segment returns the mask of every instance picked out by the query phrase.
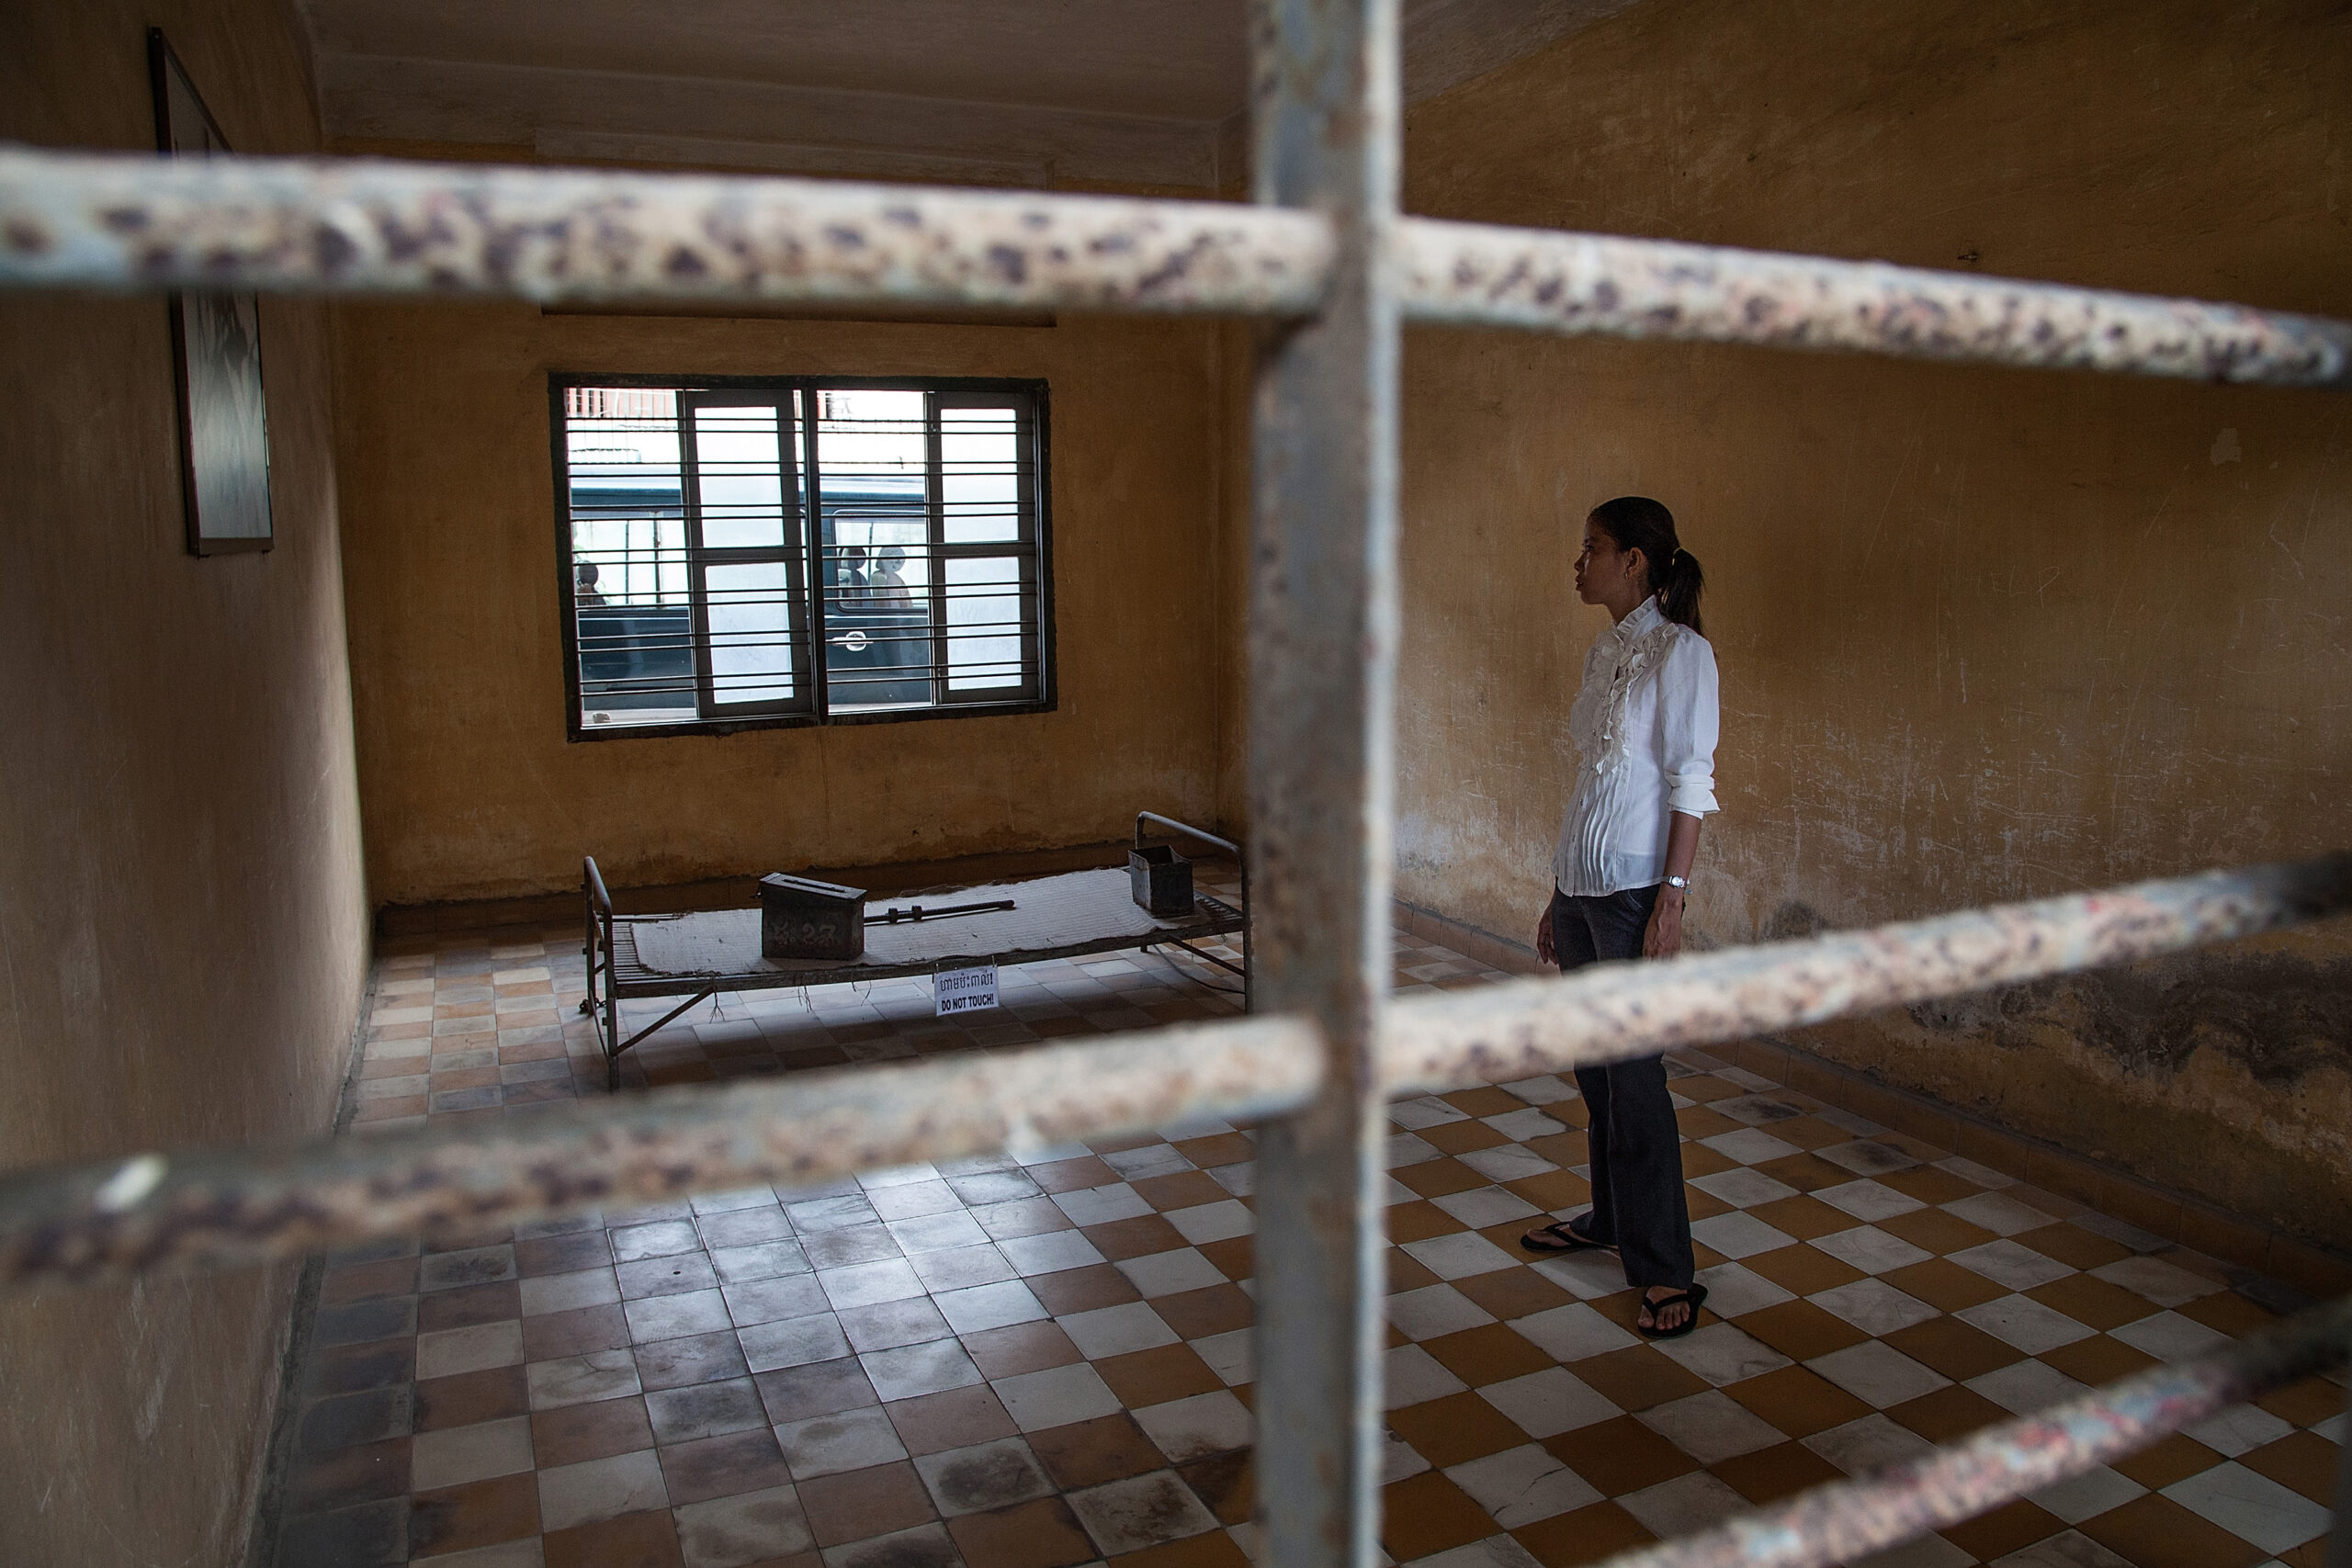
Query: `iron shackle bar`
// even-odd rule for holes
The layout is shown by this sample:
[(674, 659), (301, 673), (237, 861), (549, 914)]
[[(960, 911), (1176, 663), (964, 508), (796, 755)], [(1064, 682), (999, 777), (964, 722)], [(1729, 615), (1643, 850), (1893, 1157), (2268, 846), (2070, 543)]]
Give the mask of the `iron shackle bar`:
[[(1232, 203), (892, 186), (829, 181), (333, 159), (165, 157), (0, 149), (0, 288), (136, 292), (188, 288), (327, 294), (517, 298), (544, 303), (657, 300), (755, 306), (912, 306), (1301, 317), (1316, 313), (1336, 262), (1330, 224), (1307, 210)], [(1796, 254), (1408, 218), (1398, 221), (1391, 280), (1407, 320), (1440, 324), (1803, 348), (2256, 384), (2352, 390), (2352, 323), (2240, 306)]]
[[(1301, 1019), (1272, 1015), (1141, 1032), (1111, 1041), (837, 1070), (553, 1106), (498, 1123), (107, 1160), (0, 1175), (0, 1289), (117, 1278), (171, 1264), (231, 1264), (407, 1234), (479, 1230), (607, 1205), (641, 1204), (768, 1181), (788, 1187), (917, 1162), (1124, 1134), (1203, 1115), (1249, 1120), (1291, 1113), (1310, 1100), (1325, 1069), (1317, 1031)], [(1842, 933), (1417, 998), (1387, 1006), (1381, 1027), (1381, 1074), (1390, 1098), (1520, 1078), (1816, 1022), (1872, 1009), (2145, 958), (2352, 910), (2352, 853), (2305, 862), (2241, 868)]]

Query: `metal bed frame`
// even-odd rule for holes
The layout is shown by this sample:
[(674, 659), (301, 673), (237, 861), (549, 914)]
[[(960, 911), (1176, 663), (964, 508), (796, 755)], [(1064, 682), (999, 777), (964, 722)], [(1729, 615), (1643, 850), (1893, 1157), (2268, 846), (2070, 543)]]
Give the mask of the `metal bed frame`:
[[(607, 1090), (618, 1091), (621, 1055), (695, 1006), (722, 993), (820, 987), (933, 974), (942, 964), (934, 958), (884, 964), (848, 960), (825, 967), (787, 972), (768, 969), (729, 974), (678, 974), (651, 969), (639, 960), (635, 927), (670, 916), (617, 914), (594, 857), (586, 856), (582, 867), (584, 995), (577, 1010), (590, 1018), (607, 1068)], [(1240, 909), (1196, 889), (1194, 918), (1142, 935), (1126, 934), (996, 954), (992, 962), (1012, 964), (1136, 949), (1177, 948), (1242, 978), (1245, 1012), (1249, 1008), (1248, 865), (1238, 845), (1190, 825), (1152, 812), (1138, 812), (1132, 841), (1140, 849), (1148, 822), (1228, 852), (1242, 864)], [(619, 1005), (629, 998), (685, 998), (662, 1017), (623, 1038)], [(1193, 944), (1208, 938), (1237, 933), (1242, 938), (1243, 962), (1238, 964)]]
[[(1807, 256), (1406, 218), (1398, 212), (1398, 0), (1253, 0), (1253, 204), (880, 186), (810, 180), (223, 156), (194, 160), (0, 148), (0, 288), (153, 293), (175, 289), (1187, 313), (1261, 321), (1252, 452), (1255, 517), (1249, 599), (1250, 860), (1254, 866), (1252, 1016), (1091, 1042), (578, 1102), (493, 1124), (167, 1156), (154, 1152), (0, 1177), (0, 1285), (29, 1289), (194, 1262), (216, 1266), (444, 1227), (492, 1225), (759, 1182), (798, 1183), (1030, 1142), (1113, 1137), (1197, 1115), (1261, 1120), (1257, 1490), (1269, 1560), (1282, 1568), (1367, 1568), (1377, 1560), (1385, 1100), (1818, 1022), (1870, 1009), (2145, 958), (2352, 910), (2352, 856), (2227, 871), (1816, 938), (1396, 1001), (1389, 997), (1399, 331), (1401, 321), (1811, 349), (2342, 391), (2352, 389), (2352, 324), (2234, 306)], [(1833, 1483), (1624, 1562), (1822, 1568), (1892, 1546), (2092, 1468), (2271, 1387), (2342, 1363), (2352, 1346), (2352, 1299), (1863, 1479)], [(2328, 1560), (2352, 1565), (2352, 1529)]]

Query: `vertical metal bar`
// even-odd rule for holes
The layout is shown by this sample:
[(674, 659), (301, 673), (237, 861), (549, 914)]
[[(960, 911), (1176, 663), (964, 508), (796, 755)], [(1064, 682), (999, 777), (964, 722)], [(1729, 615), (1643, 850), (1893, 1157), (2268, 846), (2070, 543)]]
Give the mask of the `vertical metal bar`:
[(707, 566), (703, 541), (702, 514), (699, 494), (698, 423), (701, 393), (681, 389), (673, 399), (679, 444), (682, 520), (686, 555), (690, 652), (695, 682), (695, 720), (705, 722), (714, 717), (715, 688), (707, 601)]
[(926, 465), (924, 477), (926, 535), (930, 588), (927, 595), (932, 619), (929, 649), (933, 706), (944, 708), (948, 697), (948, 642), (946, 624), (944, 440), (938, 391), (929, 390), (924, 393)]
[(565, 685), (568, 706), (567, 735), (571, 739), (580, 739), (583, 718), (580, 635), (576, 592), (575, 530), (571, 499), (569, 442), (569, 400), (571, 388), (570, 381), (551, 376), (549, 379), (549, 432), (554, 485), (554, 507), (559, 570), (559, 614), (565, 656)]
[(1021, 617), (1022, 689), (1030, 701), (1042, 701), (1046, 696), (1043, 629), (1051, 620), (1045, 608), (1046, 563), (1041, 479), (1046, 476), (1039, 459), (1042, 425), (1040, 406), (1035, 397), (1019, 393), (1013, 404), (1015, 420), (1016, 514), (1014, 535), (1025, 547), (1016, 558), (1021, 590), (1018, 613)]
[(1390, 899), (1397, 315), (1392, 283), (1397, 125), (1396, 0), (1257, 0), (1253, 21), (1255, 199), (1322, 211), (1334, 222), (1337, 258), (1321, 314), (1261, 339), (1253, 433), (1254, 529), (1250, 597), (1251, 833), (1256, 908), (1254, 998), (1266, 1010), (1310, 1016), (1323, 1032), (1329, 1067), (1318, 1098), (1299, 1116), (1270, 1125), (1260, 1140), (1258, 1492), (1272, 1562), (1283, 1568), (1368, 1568), (1375, 1558), (1385, 1265), (1384, 1110), (1374, 1048), (1392, 960)]
[(784, 615), (786, 626), (781, 643), (791, 675), (794, 696), (778, 705), (771, 698), (768, 712), (797, 709), (808, 679), (804, 647), (806, 589), (805, 523), (793, 516), (799, 509), (801, 448), (798, 426), (798, 399), (793, 388), (773, 386), (763, 390), (776, 422), (779, 512), (775, 550), (761, 558), (784, 567)]
[(822, 406), (822, 391), (814, 381), (798, 382), (807, 505), (807, 522), (812, 575), (809, 600), (813, 713), (820, 719), (830, 716), (830, 673), (826, 598), (834, 569), (830, 558), (823, 502), (819, 426)]

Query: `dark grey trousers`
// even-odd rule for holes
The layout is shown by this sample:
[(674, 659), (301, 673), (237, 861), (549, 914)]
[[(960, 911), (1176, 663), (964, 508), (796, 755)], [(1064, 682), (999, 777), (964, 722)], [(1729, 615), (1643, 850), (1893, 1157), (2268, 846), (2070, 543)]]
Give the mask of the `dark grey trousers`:
[[(1634, 1287), (1690, 1285), (1695, 1268), (1676, 1118), (1661, 1055), (1576, 1070), (1577, 1085), (1587, 1105), (1593, 1236), (1617, 1246), (1627, 1281)], [(1564, 973), (1594, 962), (1638, 959), (1659, 888), (1654, 886), (1600, 897), (1569, 897), (1555, 890), (1549, 912), (1557, 964)]]

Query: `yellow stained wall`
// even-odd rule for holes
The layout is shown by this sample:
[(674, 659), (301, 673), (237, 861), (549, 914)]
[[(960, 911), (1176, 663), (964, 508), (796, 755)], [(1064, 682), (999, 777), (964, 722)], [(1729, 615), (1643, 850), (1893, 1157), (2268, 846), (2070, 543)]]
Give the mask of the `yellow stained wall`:
[[(2337, 397), (1712, 348), (1422, 331), (1409, 339), (1405, 399), (1400, 896), (1530, 942), (1572, 760), (1564, 718), (1601, 613), (1575, 604), (1569, 568), (1583, 512), (1623, 491), (1666, 500), (1711, 577), (1704, 617), (1723, 670), (1722, 816), (1709, 821), (1694, 888), (1694, 925), (1715, 943), (1871, 922), (2341, 846), (2352, 737), (2352, 400)], [(2233, 5), (1651, 0), (1414, 110), (1408, 121), (1408, 207), (1441, 216), (1807, 251), (2352, 314), (2352, 14), (2330, 0)], [(1840, 1060), (2278, 1224), (2352, 1243), (2352, 964), (2344, 926), (2105, 978), (1857, 1021), (1803, 1042)]]
[[(584, 851), (616, 886), (654, 885), (817, 864), (867, 864), (1117, 839), (1142, 807), (1204, 820), (1215, 815), (1218, 759), (1217, 542), (1220, 338), (1210, 325), (1065, 317), (1053, 327), (542, 314), (528, 306), (361, 305), (341, 310), (339, 458), (370, 886), (380, 904), (548, 893), (577, 886)], [(547, 378), (548, 372), (1036, 377), (1049, 382), (1052, 528), (1060, 702), (1049, 714), (743, 732), (733, 736), (567, 741)]]
[[(325, 1132), (344, 1074), (365, 977), (367, 931), (332, 457), (327, 311), (312, 303), (262, 301), (276, 544), (271, 553), (194, 558), (185, 549), (175, 394), (165, 301), (0, 294), (0, 668), (9, 672), (9, 732), (0, 768), (0, 1163), (12, 1166)], [(21, 1564), (225, 1564), (239, 1561), (270, 1422), (296, 1271), (285, 1268), (154, 1277), (131, 1286), (0, 1299), (0, 1555)], [(285, 8), (266, 0), (0, 6), (0, 141), (153, 151), (145, 27), (163, 25), (233, 146), (287, 153), (317, 146), (304, 48)]]

